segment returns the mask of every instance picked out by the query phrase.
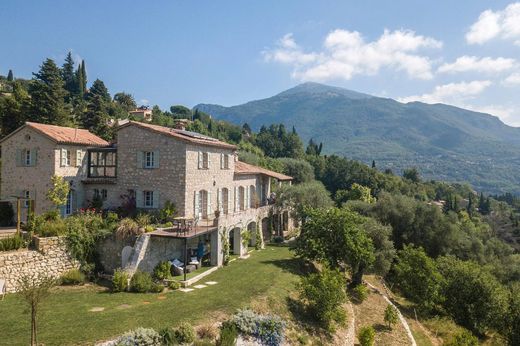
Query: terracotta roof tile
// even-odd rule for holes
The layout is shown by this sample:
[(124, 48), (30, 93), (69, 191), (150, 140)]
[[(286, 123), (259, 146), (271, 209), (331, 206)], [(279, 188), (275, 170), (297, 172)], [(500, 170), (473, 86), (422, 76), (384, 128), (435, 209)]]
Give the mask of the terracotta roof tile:
[(75, 144), (93, 146), (106, 146), (110, 144), (101, 138), (88, 131), (89, 130), (52, 125), (30, 122), (26, 122), (26, 126), (30, 127), (41, 133), (49, 137), (58, 143), (63, 144)]
[(293, 178), (289, 176), (279, 173), (260, 167), (245, 163), (246, 162), (237, 161), (235, 164), (235, 174), (241, 175), (254, 174), (261, 174), (269, 176), (277, 179), (281, 181), (286, 181), (293, 180)]
[(213, 138), (193, 132), (171, 128), (162, 126), (144, 123), (134, 121), (130, 121), (120, 126), (121, 128), (133, 125), (179, 139), (185, 141), (197, 144), (219, 147), (230, 149), (236, 149), (236, 146)]

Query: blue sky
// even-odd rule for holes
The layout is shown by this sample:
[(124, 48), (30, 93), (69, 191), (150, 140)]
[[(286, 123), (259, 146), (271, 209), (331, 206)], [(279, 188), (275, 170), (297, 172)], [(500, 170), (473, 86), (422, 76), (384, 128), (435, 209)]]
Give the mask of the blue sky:
[(495, 114), (508, 124), (520, 126), (520, 4), (509, 1), (307, 1), (303, 0), (219, 1), (17, 1), (3, 0), (0, 5), (0, 29), (2, 36), (0, 52), (0, 73), (5, 75), (12, 68), (16, 76), (29, 78), (47, 56), (61, 64), (66, 53), (71, 50), (76, 58), (85, 59), (90, 83), (97, 77), (104, 81), (112, 94), (121, 91), (131, 92), (138, 102), (147, 102), (166, 108), (173, 104), (184, 104), (191, 107), (198, 103), (214, 103), (232, 105), (270, 96), (305, 81), (316, 81), (404, 101), (443, 102)]

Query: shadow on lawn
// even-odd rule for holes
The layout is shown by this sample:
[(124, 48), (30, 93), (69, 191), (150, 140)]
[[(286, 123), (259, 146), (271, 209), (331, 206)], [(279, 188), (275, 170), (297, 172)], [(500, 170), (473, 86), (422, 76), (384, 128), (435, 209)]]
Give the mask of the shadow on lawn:
[(263, 261), (260, 263), (266, 264), (270, 264), (280, 268), (295, 275), (302, 276), (315, 271), (315, 267), (311, 265), (299, 258), (290, 258), (288, 259), (282, 259)]

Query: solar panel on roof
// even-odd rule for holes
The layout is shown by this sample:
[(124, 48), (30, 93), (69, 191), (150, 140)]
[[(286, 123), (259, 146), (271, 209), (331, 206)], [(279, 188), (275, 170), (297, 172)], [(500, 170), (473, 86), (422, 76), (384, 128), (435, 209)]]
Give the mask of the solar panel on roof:
[(217, 139), (210, 137), (194, 132), (183, 130), (176, 130), (176, 132), (193, 138), (206, 140), (211, 141), (218, 141)]

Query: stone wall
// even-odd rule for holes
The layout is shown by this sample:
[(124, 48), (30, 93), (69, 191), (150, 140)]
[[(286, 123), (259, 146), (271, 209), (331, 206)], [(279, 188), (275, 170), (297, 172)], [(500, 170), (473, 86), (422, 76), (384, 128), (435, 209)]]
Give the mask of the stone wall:
[(112, 274), (117, 269), (123, 267), (122, 253), (123, 249), (127, 246), (134, 247), (135, 238), (127, 239), (120, 239), (113, 235), (100, 241), (96, 244), (96, 248), (97, 258), (99, 262), (103, 268), (104, 272), (108, 274)]
[(15, 292), (17, 287), (17, 283), (20, 278), (26, 275), (33, 277), (42, 276), (51, 276), (57, 278), (66, 272), (74, 268), (78, 268), (79, 264), (69, 255), (63, 238), (57, 237), (42, 238), (34, 237), (34, 244), (35, 250), (23, 250), (4, 252), (0, 252), (0, 278), (7, 280), (7, 292)]

